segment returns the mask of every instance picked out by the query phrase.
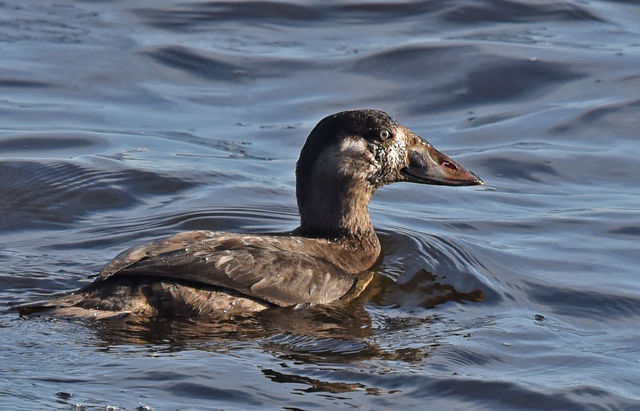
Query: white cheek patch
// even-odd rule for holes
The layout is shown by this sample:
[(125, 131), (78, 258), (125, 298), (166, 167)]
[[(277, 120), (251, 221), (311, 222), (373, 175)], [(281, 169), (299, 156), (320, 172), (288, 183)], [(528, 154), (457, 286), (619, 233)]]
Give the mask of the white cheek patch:
[(326, 170), (334, 170), (339, 168), (342, 162), (342, 158), (344, 154), (355, 150), (354, 146), (349, 144), (345, 144), (345, 141), (333, 144), (325, 148), (318, 156), (316, 160), (316, 171), (320, 171), (319, 166)]
[(375, 172), (377, 167), (375, 163), (374, 155), (369, 149), (366, 141), (361, 138), (347, 138), (325, 148), (316, 159), (314, 173), (316, 177), (321, 179), (332, 178), (335, 176), (353, 176), (360, 180), (368, 180)]
[(399, 168), (401, 165), (404, 166), (406, 153), (407, 141), (407, 136), (401, 128), (396, 129), (396, 135), (390, 147), (389, 155), (389, 159), (390, 165), (394, 168)]
[(366, 152), (366, 143), (362, 139), (358, 138), (346, 138), (341, 142), (340, 147), (340, 152), (344, 154), (361, 154)]
[(345, 138), (340, 144), (340, 163), (338, 168), (341, 174), (346, 175), (352, 175), (356, 176), (360, 179), (367, 180), (369, 175), (373, 175), (375, 168), (374, 164), (375, 160), (373, 154), (368, 148), (367, 143), (363, 138)]
[[(348, 175), (359, 176), (359, 178), (365, 178), (365, 176), (372, 172), (371, 167), (371, 163), (373, 160), (373, 155), (368, 149), (366, 141), (360, 138), (348, 138), (331, 145), (322, 151), (316, 161), (317, 167), (316, 173), (327, 173), (332, 174), (337, 172), (338, 175)], [(369, 162), (369, 165), (364, 165)]]

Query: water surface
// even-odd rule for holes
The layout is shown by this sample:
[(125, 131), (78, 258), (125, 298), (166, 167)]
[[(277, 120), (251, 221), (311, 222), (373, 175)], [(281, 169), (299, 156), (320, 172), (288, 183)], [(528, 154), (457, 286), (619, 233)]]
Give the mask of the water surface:
[[(0, 4), (0, 262), (0, 402), (9, 408), (140, 407), (158, 409), (259, 408), (341, 409), (458, 408), (640, 408), (640, 288), (639, 273), (640, 202), (638, 133), (640, 129), (640, 7), (633, 1), (513, 1), (509, 0), (397, 2), (179, 2), (175, 1), (28, 3), (10, 0)], [(343, 109), (366, 108), (383, 109), (485, 179), (487, 187), (453, 188), (398, 184), (380, 189), (369, 208), (385, 251), (370, 292), (348, 309), (275, 310), (260, 316), (210, 324), (169, 321), (80, 323), (61, 319), (21, 319), (9, 307), (81, 287), (109, 260), (128, 246), (184, 230), (209, 229), (245, 232), (286, 231), (297, 226), (293, 166), (307, 133), (320, 118)]]

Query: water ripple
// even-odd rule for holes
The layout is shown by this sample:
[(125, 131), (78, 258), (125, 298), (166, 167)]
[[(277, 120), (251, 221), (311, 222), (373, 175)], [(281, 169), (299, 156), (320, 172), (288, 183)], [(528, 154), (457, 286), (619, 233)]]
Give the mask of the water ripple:
[(6, 160), (0, 162), (0, 173), (3, 177), (0, 182), (0, 210), (9, 217), (0, 222), (0, 230), (10, 230), (30, 228), (58, 227), (72, 222), (89, 212), (111, 208), (120, 209), (130, 207), (150, 195), (159, 195), (175, 193), (193, 187), (194, 183), (174, 177), (136, 169), (123, 169), (114, 163), (110, 163), (111, 169), (101, 169), (91, 165), (61, 160), (32, 161), (28, 160)]
[(591, 12), (587, 8), (577, 4), (570, 4), (560, 1), (553, 1), (541, 3), (529, 3), (504, 0), (485, 0), (479, 4), (474, 4), (470, 1), (466, 1), (464, 5), (460, 5), (444, 13), (445, 19), (458, 23), (480, 23), (503, 22), (529, 22), (558, 20), (563, 22), (582, 21), (589, 21), (604, 22), (601, 17)]
[(609, 319), (619, 319), (625, 321), (640, 317), (640, 297), (632, 295), (624, 295), (601, 291), (571, 289), (567, 287), (558, 287), (526, 282), (528, 297), (538, 303), (547, 306), (555, 314), (567, 317), (572, 317), (586, 321), (603, 321)]
[[(640, 235), (638, 119), (640, 81), (637, 0), (585, 1), (482, 0), (382, 1), (213, 1), (67, 2), (6, 0), (0, 3), (0, 115), (0, 331), (4, 339), (0, 367), (0, 397), (7, 408), (185, 408), (244, 408), (248, 407), (410, 409), (540, 408), (551, 409), (636, 409), (640, 403), (638, 380), (638, 239)], [(24, 320), (8, 310), (11, 305), (79, 288), (109, 259), (129, 246), (183, 230), (207, 229), (258, 233), (293, 229), (297, 223), (293, 167), (307, 131), (325, 114), (361, 107), (382, 108), (487, 180), (485, 189), (396, 185), (378, 191), (370, 207), (384, 249), (371, 284), (349, 307), (306, 307), (270, 310), (262, 315), (207, 322), (120, 319), (82, 323), (50, 319)]]

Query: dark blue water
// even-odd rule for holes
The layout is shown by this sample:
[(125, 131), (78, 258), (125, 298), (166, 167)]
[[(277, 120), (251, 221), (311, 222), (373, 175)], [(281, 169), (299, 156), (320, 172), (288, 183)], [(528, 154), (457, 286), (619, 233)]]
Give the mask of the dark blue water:
[[(7, 1), (0, 3), (0, 404), (9, 409), (104, 407), (158, 409), (260, 408), (343, 409), (459, 408), (640, 409), (640, 144), (640, 5), (635, 1), (477, 0), (409, 2), (95, 2)], [(298, 223), (292, 168), (308, 132), (320, 118), (343, 109), (366, 108), (383, 109), (486, 180), (484, 188), (449, 188), (398, 184), (378, 191), (370, 209), (384, 248), (384, 260), (367, 296), (348, 310), (279, 310), (254, 318), (207, 324), (171, 322), (88, 322), (20, 318), (9, 307), (81, 287), (108, 261), (130, 245), (192, 228), (255, 232), (291, 230)]]

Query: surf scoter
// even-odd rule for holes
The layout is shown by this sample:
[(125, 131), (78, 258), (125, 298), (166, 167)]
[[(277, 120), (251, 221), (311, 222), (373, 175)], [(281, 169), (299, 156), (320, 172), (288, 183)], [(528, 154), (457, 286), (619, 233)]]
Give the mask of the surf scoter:
[(294, 306), (298, 304), (327, 304), (347, 300), (361, 292), (371, 278), (370, 269), (379, 257), (381, 246), (370, 220), (368, 205), (376, 189), (390, 183), (403, 182), (456, 186), (483, 185), (481, 179), (438, 151), (429, 143), (381, 111), (371, 110), (355, 110), (330, 115), (317, 124), (306, 140), (296, 166), (296, 193), (301, 222), (299, 227), (288, 233), (256, 235), (209, 231), (185, 232), (128, 249), (106, 265), (94, 282), (72, 294), (19, 307), (22, 314), (46, 310), (54, 315), (102, 318), (130, 314), (148, 317), (173, 315), (200, 316), (223, 316), (260, 311), (273, 306)]

